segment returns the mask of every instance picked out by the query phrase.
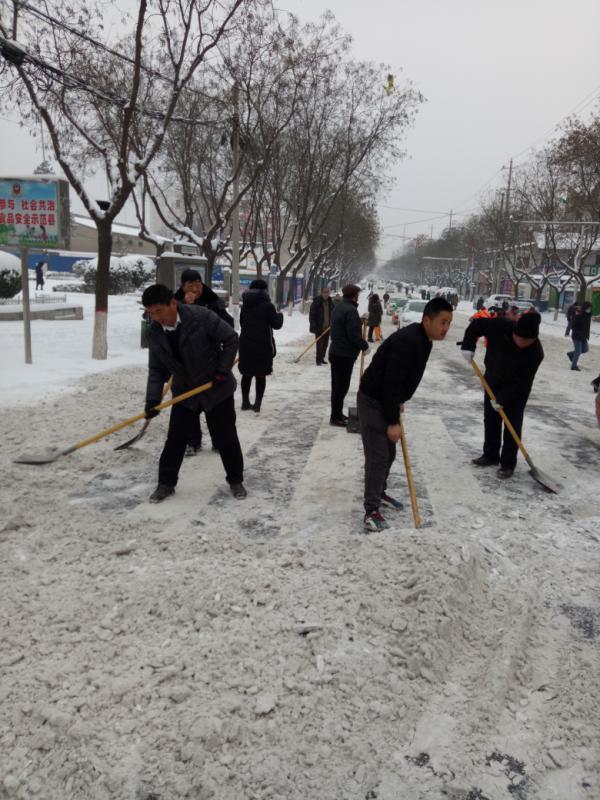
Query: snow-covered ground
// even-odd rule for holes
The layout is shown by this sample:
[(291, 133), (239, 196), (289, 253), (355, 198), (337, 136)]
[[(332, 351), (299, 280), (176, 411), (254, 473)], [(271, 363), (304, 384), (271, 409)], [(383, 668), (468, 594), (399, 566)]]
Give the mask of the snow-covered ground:
[(482, 393), (456, 348), (471, 309), (459, 309), (448, 342), (436, 343), (422, 383), (404, 417), (424, 527), (414, 531), (400, 455), (393, 471), (393, 489), (406, 503), (389, 532), (361, 535), (362, 456), (360, 438), (328, 425), (329, 370), (315, 365), (313, 350), (297, 365), (292, 361), (310, 341), (306, 316), (286, 317), (261, 414), (237, 413), (246, 466), (247, 501), (235, 502), (225, 488), (219, 456), (208, 448), (184, 463), (176, 495), (158, 507), (148, 504), (168, 420), (166, 413), (154, 420), (140, 443), (128, 451), (113, 451), (128, 431), (40, 467), (13, 464), (20, 452), (66, 446), (140, 410), (144, 393), (146, 352), (139, 350), (139, 309), (134, 298), (112, 299), (108, 363), (89, 361), (91, 313), (81, 322), (34, 322), (33, 365), (24, 367), (18, 323), (0, 323), (3, 439), (0, 473), (3, 515), (0, 524), (2, 615), (0, 699), (0, 798), (154, 798), (396, 800), (579, 800), (600, 798), (599, 665), (600, 434), (596, 425), (590, 381), (600, 370), (600, 350), (595, 336), (580, 373), (569, 372), (562, 327), (545, 321), (542, 338), (546, 354), (527, 409), (524, 437), (534, 462), (564, 485), (560, 495), (546, 494), (530, 477), (522, 459), (512, 481), (498, 482), (493, 471), (471, 467), (482, 441)]

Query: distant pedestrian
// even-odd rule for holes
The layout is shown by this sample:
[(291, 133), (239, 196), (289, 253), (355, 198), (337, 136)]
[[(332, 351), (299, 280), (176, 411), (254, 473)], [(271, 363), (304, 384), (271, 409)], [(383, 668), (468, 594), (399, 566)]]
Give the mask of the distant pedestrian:
[(481, 296), (477, 299), (476, 304), (476, 311), (482, 310), (480, 309), (483, 308), (485, 304), (484, 298)]
[(344, 401), (349, 388), (354, 364), (359, 353), (368, 350), (368, 343), (363, 339), (361, 321), (357, 310), (360, 288), (352, 283), (343, 287), (342, 291), (343, 299), (334, 309), (332, 316), (331, 335), (331, 343), (329, 353), (329, 358), (331, 369), (331, 406), (330, 425), (345, 427), (348, 419), (343, 413)]
[(369, 301), (368, 308), (368, 341), (373, 343), (373, 334), (376, 333), (376, 340), (378, 341), (382, 338), (381, 333), (381, 324), (383, 316), (383, 309), (378, 294), (374, 294)]
[(209, 287), (203, 283), (200, 273), (194, 269), (185, 269), (181, 275), (181, 287), (176, 291), (174, 296), (176, 301), (200, 306), (208, 308), (215, 313), (232, 327), (234, 326), (234, 320), (227, 311), (223, 300)]
[[(180, 288), (174, 293), (174, 300), (189, 305), (194, 305), (207, 308), (215, 313), (233, 328), (234, 323), (233, 318), (226, 312), (224, 301), (211, 289), (203, 283), (200, 272), (194, 269), (186, 269), (181, 273)], [(187, 457), (196, 455), (202, 448), (202, 432), (200, 419), (201, 413), (195, 418), (189, 420), (188, 428), (189, 434), (188, 443), (185, 453)], [(216, 451), (216, 446), (213, 440), (212, 449)]]
[(321, 290), (320, 294), (314, 297), (310, 308), (309, 317), (310, 332), (313, 333), (318, 340), (315, 345), (316, 355), (316, 365), (323, 365), (327, 363), (325, 358), (329, 344), (330, 334), (331, 318), (334, 307), (334, 302), (330, 296), (330, 287), (324, 286)]
[[(276, 350), (273, 330), (282, 328), (284, 319), (283, 313), (277, 311), (269, 296), (267, 283), (262, 279), (252, 280), (249, 288), (242, 296), (242, 305), (240, 317), (239, 367), (241, 375), (242, 410), (252, 410), (256, 413), (260, 412), (266, 385), (266, 376), (271, 374)], [(255, 381), (255, 401), (251, 405), (249, 397), (253, 377)]]
[(383, 303), (385, 309), (390, 299), (390, 297), (389, 292), (386, 291), (383, 295), (382, 300), (383, 298)]
[(567, 322), (564, 336), (570, 336), (571, 332), (572, 322), (578, 308), (578, 304), (574, 303), (569, 306), (567, 310), (566, 315)]
[(36, 276), (36, 290), (43, 290), (45, 282), (44, 279), (44, 263), (45, 262), (41, 261), (36, 264), (35, 270)]
[(578, 362), (580, 356), (588, 352), (589, 348), (588, 342), (590, 337), (592, 310), (591, 302), (585, 302), (583, 307), (578, 307), (572, 320), (571, 325), (572, 332), (571, 336), (573, 344), (573, 351), (568, 352), (567, 356), (571, 361), (571, 370), (579, 371)]

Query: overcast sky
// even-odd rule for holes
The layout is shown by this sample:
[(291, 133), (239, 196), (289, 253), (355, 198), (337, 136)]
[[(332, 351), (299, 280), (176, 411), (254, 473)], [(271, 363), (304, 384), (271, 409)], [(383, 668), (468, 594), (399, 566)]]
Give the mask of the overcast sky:
[[(378, 257), (385, 258), (399, 246), (405, 227), (407, 235), (438, 233), (448, 224), (448, 217), (439, 217), (453, 209), (459, 220), (466, 210), (474, 208), (485, 187), (501, 186), (510, 157), (523, 161), (533, 145), (541, 145), (551, 137), (555, 125), (579, 107), (588, 114), (600, 92), (600, 0), (445, 0), (287, 0), (275, 0), (279, 8), (296, 13), (302, 20), (317, 19), (326, 7), (331, 9), (344, 29), (354, 37), (354, 53), (356, 58), (389, 64), (398, 81), (408, 77), (427, 98), (406, 141), (408, 158), (392, 170), (397, 182), (387, 196), (380, 198), (380, 214), (385, 233)], [(28, 134), (0, 118), (0, 174), (31, 170), (39, 160)]]

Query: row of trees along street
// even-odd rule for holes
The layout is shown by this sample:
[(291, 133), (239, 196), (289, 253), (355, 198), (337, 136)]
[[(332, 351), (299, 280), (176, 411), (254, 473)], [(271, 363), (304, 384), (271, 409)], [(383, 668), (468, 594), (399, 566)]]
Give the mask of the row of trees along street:
[(600, 112), (596, 111), (586, 120), (576, 117), (570, 118), (555, 139), (518, 166), (510, 165), (505, 189), (491, 193), (481, 201), (479, 209), (460, 224), (447, 227), (436, 240), (418, 236), (385, 264), (386, 274), (422, 284), (456, 286), (466, 297), (477, 282), (474, 278), (479, 273), (489, 292), (498, 292), (502, 283), (509, 282), (514, 291), (518, 284), (530, 284), (532, 299), (540, 299), (546, 287), (572, 286), (580, 303), (584, 299), (589, 288), (600, 281), (600, 269), (595, 276), (585, 274), (591, 253), (597, 251), (600, 228)]
[[(93, 358), (107, 358), (108, 290), (112, 225), (128, 200), (135, 203), (142, 237), (155, 243), (159, 254), (165, 240), (155, 236), (147, 220), (150, 204), (173, 236), (196, 244), (207, 259), (209, 278), (216, 259), (231, 261), (235, 241), (241, 258), (250, 252), (256, 259), (258, 277), (277, 264), (279, 282), (307, 271), (306, 294), (319, 277), (351, 279), (370, 266), (379, 233), (374, 198), (386, 181), (385, 170), (404, 155), (400, 144), (424, 98), (408, 83), (384, 86), (390, 67), (354, 61), (349, 40), (329, 13), (313, 24), (304, 24), (263, 0), (184, 0), (138, 1), (136, 14), (119, 13), (109, 24), (104, 6), (76, 1), (38, 6), (19, 0), (1, 10), (0, 24), (3, 88), (25, 124), (35, 128), (41, 119), (50, 136), (56, 161), (98, 229), (98, 253)], [(90, 173), (105, 174), (109, 198), (99, 204), (87, 187)], [(232, 235), (239, 216), (240, 236)]]

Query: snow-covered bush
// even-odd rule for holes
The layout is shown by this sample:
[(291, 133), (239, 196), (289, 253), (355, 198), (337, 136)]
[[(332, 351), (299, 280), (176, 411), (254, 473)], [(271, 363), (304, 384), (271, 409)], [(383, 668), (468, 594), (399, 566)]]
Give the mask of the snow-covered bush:
[[(109, 294), (122, 294), (136, 290), (150, 281), (154, 280), (156, 268), (154, 262), (149, 258), (145, 256), (130, 255), (119, 257), (111, 257), (109, 277)], [(75, 261), (72, 272), (83, 279), (83, 291), (92, 293), (95, 291), (97, 267), (97, 259)]]
[(18, 271), (10, 268), (0, 268), (0, 298), (12, 298), (18, 293), (21, 287), (21, 276)]

